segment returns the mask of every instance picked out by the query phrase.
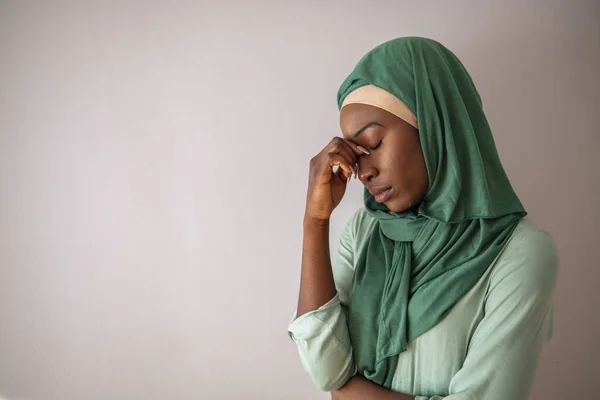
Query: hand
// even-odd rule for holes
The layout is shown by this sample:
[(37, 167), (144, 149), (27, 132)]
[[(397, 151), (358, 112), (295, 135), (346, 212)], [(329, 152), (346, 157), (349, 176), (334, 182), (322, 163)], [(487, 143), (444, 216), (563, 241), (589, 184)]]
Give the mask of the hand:
[[(333, 211), (340, 202), (345, 192), (348, 180), (354, 172), (356, 177), (356, 169), (357, 156), (367, 152), (361, 149), (361, 147), (350, 141), (339, 137), (334, 137), (328, 145), (310, 161), (309, 181), (305, 217), (310, 219), (323, 221), (329, 219)], [(336, 165), (340, 168), (335, 173), (332, 168)]]

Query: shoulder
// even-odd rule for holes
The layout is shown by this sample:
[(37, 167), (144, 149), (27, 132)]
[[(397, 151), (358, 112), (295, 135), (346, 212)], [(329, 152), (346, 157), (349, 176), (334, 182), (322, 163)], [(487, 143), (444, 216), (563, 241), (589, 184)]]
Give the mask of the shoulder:
[(348, 223), (352, 225), (353, 230), (357, 233), (366, 229), (372, 225), (374, 225), (376, 221), (367, 211), (364, 207), (360, 207), (362, 208), (357, 209), (350, 219), (349, 219)]
[(352, 215), (346, 222), (340, 238), (337, 250), (336, 260), (333, 266), (333, 272), (335, 284), (341, 303), (347, 306), (349, 303), (349, 294), (351, 289), (355, 267), (355, 263), (359, 257), (359, 253), (364, 250), (364, 244), (368, 242), (368, 232), (370, 225), (374, 226), (375, 220), (369, 215), (363, 206), (355, 211)]
[(509, 240), (495, 262), (491, 274), (491, 291), (508, 292), (504, 294), (518, 295), (530, 298), (549, 298), (553, 293), (558, 273), (558, 255), (556, 245), (551, 235), (528, 218), (523, 218), (513, 232)]
[(347, 220), (342, 236), (342, 240), (348, 244), (352, 244), (352, 247), (361, 247), (362, 242), (365, 242), (376, 223), (376, 221), (367, 211), (363, 206), (355, 211), (353, 215)]

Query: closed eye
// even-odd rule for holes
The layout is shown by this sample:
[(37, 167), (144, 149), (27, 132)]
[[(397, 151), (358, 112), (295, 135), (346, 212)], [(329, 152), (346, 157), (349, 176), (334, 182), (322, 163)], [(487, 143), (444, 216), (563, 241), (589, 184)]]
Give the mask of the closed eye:
[(375, 150), (382, 144), (382, 140), (380, 140), (375, 147), (371, 147), (370, 150)]

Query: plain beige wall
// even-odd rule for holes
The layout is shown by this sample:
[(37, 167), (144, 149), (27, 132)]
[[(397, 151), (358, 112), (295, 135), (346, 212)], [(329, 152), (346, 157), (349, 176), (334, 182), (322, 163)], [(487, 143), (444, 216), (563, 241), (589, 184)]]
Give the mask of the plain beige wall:
[[(560, 249), (561, 271), (556, 293), (555, 334), (543, 353), (533, 399), (596, 398), (598, 391), (600, 268), (597, 254), (599, 234), (600, 8), (598, 1), (345, 1), (341, 2), (63, 1), (0, 1), (0, 392), (11, 399), (107, 400), (112, 399), (329, 399), (315, 390), (302, 370), (295, 348), (285, 332), (297, 298), (304, 203), (309, 159), (339, 132), (335, 99), (337, 87), (365, 51), (386, 40), (403, 35), (424, 35), (444, 42), (467, 65), (481, 94), (505, 168), (532, 219), (552, 233)], [(332, 222), (332, 246), (335, 251), (342, 224), (361, 203), (361, 185), (355, 180)]]

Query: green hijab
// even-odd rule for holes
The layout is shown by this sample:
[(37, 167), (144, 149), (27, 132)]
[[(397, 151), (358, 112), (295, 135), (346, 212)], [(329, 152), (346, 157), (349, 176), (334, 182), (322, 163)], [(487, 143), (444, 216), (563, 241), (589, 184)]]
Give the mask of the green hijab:
[(408, 342), (432, 328), (443, 319), (460, 298), (472, 288), (500, 252), (514, 229), (526, 212), (512, 188), (501, 164), (479, 95), (467, 71), (455, 55), (441, 44), (431, 39), (415, 37), (406, 37), (389, 41), (378, 46), (363, 57), (339, 88), (337, 100), (340, 108), (346, 96), (359, 87), (373, 85), (388, 91), (407, 105), (417, 118), (420, 140), (430, 184), (423, 201), (412, 209), (398, 213), (392, 212), (383, 204), (377, 203), (365, 187), (364, 202), (367, 212), (378, 221), (365, 249), (357, 261), (350, 297), (348, 324), (359, 374), (383, 386), (390, 388), (400, 352), (406, 351)]

